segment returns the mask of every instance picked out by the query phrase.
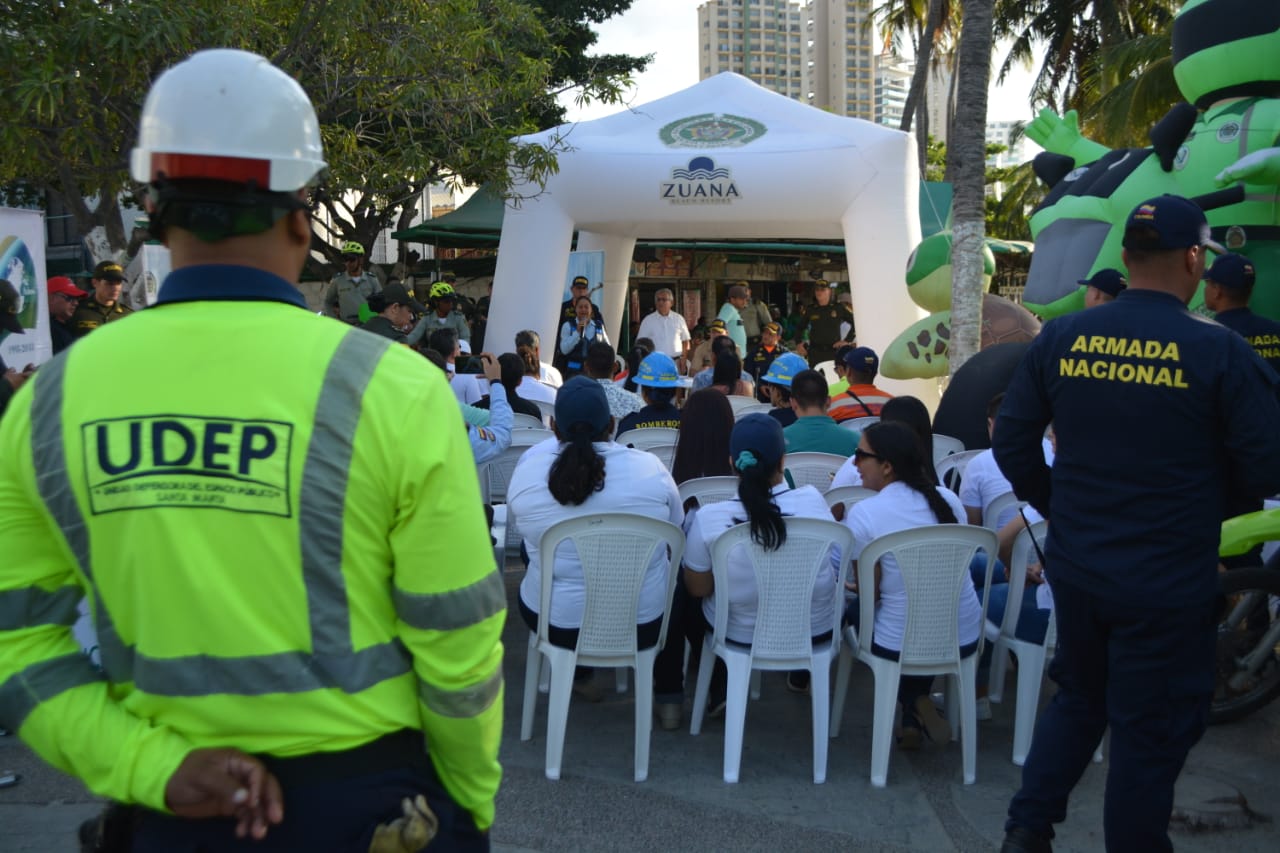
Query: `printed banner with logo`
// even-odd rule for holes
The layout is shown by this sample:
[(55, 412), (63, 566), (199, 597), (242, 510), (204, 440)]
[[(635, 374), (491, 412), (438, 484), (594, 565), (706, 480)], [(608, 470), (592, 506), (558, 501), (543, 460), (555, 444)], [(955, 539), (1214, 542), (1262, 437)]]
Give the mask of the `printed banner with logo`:
[(45, 222), (43, 212), (23, 209), (0, 208), (0, 277), (9, 281), (19, 294), (18, 317), (25, 332), (19, 336), (0, 329), (0, 355), (8, 367), (21, 370), (28, 364), (38, 365), (52, 357), (47, 301), (45, 267)]

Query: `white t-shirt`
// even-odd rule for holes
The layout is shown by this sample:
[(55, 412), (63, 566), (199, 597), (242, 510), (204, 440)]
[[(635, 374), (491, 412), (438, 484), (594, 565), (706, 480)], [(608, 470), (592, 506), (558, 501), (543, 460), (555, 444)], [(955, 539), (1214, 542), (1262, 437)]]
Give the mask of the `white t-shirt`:
[(653, 341), (657, 351), (668, 355), (674, 359), (679, 358), (683, 351), (683, 343), (692, 340), (686, 322), (682, 315), (672, 310), (665, 317), (655, 310), (642, 319), (636, 338), (648, 337)]
[(557, 392), (556, 388), (529, 375), (525, 375), (517, 389), (517, 395), (527, 400), (534, 401), (540, 401), (554, 404)]
[[(855, 536), (855, 554), (859, 554), (873, 540), (881, 536), (906, 529), (938, 523), (924, 495), (899, 481), (887, 485), (875, 496), (858, 502), (851, 507), (844, 521)], [(881, 561), (880, 600), (877, 605), (873, 638), (876, 644), (887, 649), (897, 651), (901, 649), (907, 606), (905, 586), (893, 555), (888, 553)], [(977, 641), (982, 616), (980, 602), (975, 591), (966, 566), (964, 583), (960, 594), (958, 634), (961, 646)], [(945, 488), (937, 487), (938, 492), (953, 510), (959, 523), (964, 523), (965, 515), (963, 505), (955, 494)]]
[(862, 482), (860, 473), (854, 462), (854, 457), (850, 456), (842, 466), (837, 471), (832, 480), (830, 487), (832, 489), (843, 486), (862, 486)]
[[(742, 502), (735, 499), (708, 504), (699, 508), (687, 538), (684, 565), (690, 571), (711, 572), (711, 549), (717, 539), (728, 529), (748, 519)], [(727, 629), (728, 639), (740, 643), (750, 643), (753, 637), (755, 618), (758, 603), (754, 570), (743, 545), (731, 552), (728, 572), (730, 601)], [(784, 516), (831, 520), (831, 512), (820, 492), (812, 485), (790, 490), (784, 483), (774, 487), (773, 495)], [(835, 570), (820, 574), (814, 589), (811, 613), (811, 632), (815, 636), (831, 630), (836, 579)], [(703, 611), (708, 624), (714, 624), (715, 597), (714, 593), (703, 600)]]
[(462, 403), (468, 405), (473, 405), (481, 400), (485, 396), (482, 392), (478, 381), (479, 377), (474, 374), (461, 374), (453, 373), (450, 378), (450, 386), (458, 400)]
[(547, 363), (540, 362), (540, 380), (554, 388), (559, 388), (563, 383), (562, 375), (558, 369)]
[[(526, 451), (515, 468), (508, 487), (508, 507), (514, 515), (529, 555), (529, 565), (520, 589), (521, 600), (536, 613), (540, 606), (542, 555), (538, 552), (542, 534), (553, 524), (571, 518), (603, 512), (631, 512), (681, 525), (683, 512), (678, 489), (662, 462), (655, 455), (608, 442), (594, 444), (596, 451), (605, 457), (605, 482), (602, 490), (592, 493), (582, 505), (559, 505), (548, 489), (548, 474), (559, 453), (558, 446), (554, 452)], [(561, 628), (580, 628), (585, 595), (581, 564), (571, 544), (566, 543), (556, 550), (550, 623)], [(665, 551), (661, 551), (650, 566), (643, 581), (637, 615), (640, 624), (660, 618), (665, 607), (668, 561)]]
[[(987, 449), (970, 460), (962, 475), (959, 496), (964, 507), (981, 508), (984, 514), (989, 506), (997, 497), (1012, 491), (1012, 487), (997, 465), (992, 451)], [(1012, 518), (1017, 510), (1010, 506), (997, 520), (996, 529), (1000, 529)], [(1046, 464), (1052, 465), (1054, 456), (1051, 443), (1045, 438), (1042, 446)], [(1033, 510), (1028, 506), (1028, 516), (1032, 524), (1041, 519), (1038, 514), (1032, 517)]]

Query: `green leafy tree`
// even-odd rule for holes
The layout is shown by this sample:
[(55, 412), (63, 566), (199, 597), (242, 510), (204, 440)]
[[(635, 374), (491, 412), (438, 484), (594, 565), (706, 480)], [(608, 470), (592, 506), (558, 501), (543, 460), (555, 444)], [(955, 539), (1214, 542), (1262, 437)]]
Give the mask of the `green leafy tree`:
[[(145, 93), (156, 73), (197, 50), (213, 46), (242, 48), (263, 54), (299, 80), (316, 105), (331, 173), (314, 197), (323, 215), (314, 246), (329, 257), (344, 239), (368, 245), (431, 184), (445, 181), (510, 187), (508, 167), (537, 183), (555, 170), (556, 143), (548, 147), (514, 144), (511, 138), (541, 129), (557, 89), (580, 88), (582, 97), (616, 101), (626, 77), (589, 64), (573, 65), (551, 32), (571, 32), (565, 20), (521, 0), (190, 0), (121, 0), (107, 4), (98, 0), (10, 0), (0, 31), (0, 88), (11, 94), (13, 111), (0, 130), (0, 183), (23, 181), (55, 194), (69, 206), (94, 258), (118, 257), (127, 244), (117, 199), (131, 187), (126, 167)], [(588, 7), (601, 15), (618, 4)], [(567, 0), (556, 14), (569, 15), (573, 7)], [(606, 69), (625, 67), (621, 60), (609, 59)]]

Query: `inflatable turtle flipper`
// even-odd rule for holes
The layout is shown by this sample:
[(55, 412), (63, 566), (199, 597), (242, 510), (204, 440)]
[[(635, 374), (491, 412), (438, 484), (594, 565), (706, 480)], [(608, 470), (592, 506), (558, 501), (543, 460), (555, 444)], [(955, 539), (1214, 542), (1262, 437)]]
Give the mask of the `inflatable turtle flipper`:
[[(881, 358), (880, 373), (890, 379), (935, 378), (949, 374), (949, 344), (951, 332), (951, 312), (947, 310), (934, 314), (915, 323), (892, 342)], [(983, 296), (983, 313), (980, 347), (984, 348), (1004, 343), (1030, 341), (1040, 330), (1040, 321), (1023, 307), (1003, 297), (985, 292)]]
[(1085, 138), (1080, 132), (1078, 114), (1076, 110), (1071, 110), (1061, 116), (1045, 107), (1025, 128), (1025, 136), (1049, 152), (1067, 156), (1081, 164), (1091, 163), (1106, 155), (1110, 150), (1104, 145)]

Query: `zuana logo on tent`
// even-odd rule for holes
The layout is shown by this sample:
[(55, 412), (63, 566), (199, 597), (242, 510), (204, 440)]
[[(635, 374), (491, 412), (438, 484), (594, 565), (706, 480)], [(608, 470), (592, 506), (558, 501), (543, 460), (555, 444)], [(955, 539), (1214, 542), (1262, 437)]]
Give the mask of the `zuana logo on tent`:
[(739, 147), (759, 138), (767, 132), (767, 128), (758, 121), (730, 114), (703, 114), (676, 120), (666, 125), (659, 131), (660, 140), (669, 147), (700, 148), (716, 148)]
[(686, 168), (677, 167), (672, 169), (670, 181), (660, 183), (660, 197), (674, 204), (727, 204), (742, 197), (727, 168), (717, 166), (710, 157), (700, 156), (690, 160)]

